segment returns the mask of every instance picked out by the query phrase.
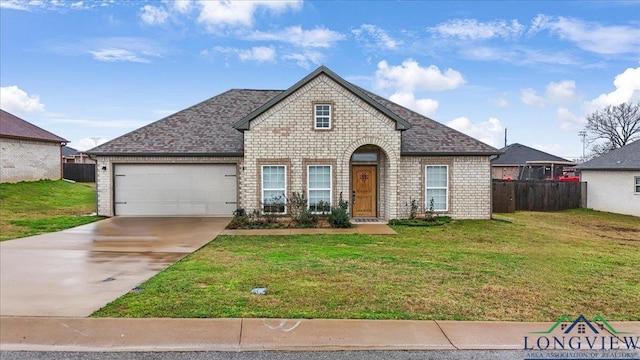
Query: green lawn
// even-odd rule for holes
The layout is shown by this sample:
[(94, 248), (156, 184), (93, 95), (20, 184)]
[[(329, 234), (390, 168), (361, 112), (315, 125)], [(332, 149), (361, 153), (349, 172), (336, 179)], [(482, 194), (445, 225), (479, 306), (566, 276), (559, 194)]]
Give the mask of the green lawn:
[[(93, 315), (97, 317), (246, 317), (477, 320), (554, 321), (563, 314), (594, 316), (599, 313), (608, 320), (640, 320), (640, 223), (639, 218), (584, 210), (575, 210), (559, 213), (521, 212), (497, 217), (511, 221), (456, 221), (441, 227), (394, 227), (400, 235), (384, 236), (345, 235), (283, 236), (223, 236), (139, 286), (141, 290), (124, 295)], [(252, 287), (267, 287), (267, 295), (251, 295)]]
[(41, 180), (41, 181), (0, 184), (0, 241), (62, 230), (99, 220), (101, 217), (85, 215), (95, 212), (95, 184), (72, 183), (61, 180), (57, 181)]

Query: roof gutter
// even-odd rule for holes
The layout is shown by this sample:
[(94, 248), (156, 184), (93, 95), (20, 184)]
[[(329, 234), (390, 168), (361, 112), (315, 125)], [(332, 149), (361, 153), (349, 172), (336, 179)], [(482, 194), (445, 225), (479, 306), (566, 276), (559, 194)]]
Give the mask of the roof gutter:
[(242, 157), (245, 155), (241, 152), (215, 153), (169, 153), (147, 152), (128, 153), (118, 152), (85, 152), (85, 154), (92, 156), (129, 156), (152, 157)]

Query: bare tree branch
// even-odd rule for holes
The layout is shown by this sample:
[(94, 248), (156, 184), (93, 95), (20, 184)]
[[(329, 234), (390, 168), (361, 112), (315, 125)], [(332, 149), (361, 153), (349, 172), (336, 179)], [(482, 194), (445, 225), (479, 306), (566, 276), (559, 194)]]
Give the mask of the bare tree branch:
[(627, 102), (616, 106), (610, 105), (587, 116), (587, 124), (585, 128), (592, 136), (592, 139), (602, 139), (606, 142), (597, 144), (591, 150), (598, 155), (613, 149), (619, 148), (640, 138), (640, 102), (632, 103)]

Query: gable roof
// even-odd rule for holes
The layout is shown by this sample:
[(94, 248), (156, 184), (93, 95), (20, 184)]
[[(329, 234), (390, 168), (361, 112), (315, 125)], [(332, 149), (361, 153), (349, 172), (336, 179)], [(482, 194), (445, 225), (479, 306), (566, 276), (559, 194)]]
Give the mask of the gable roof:
[(523, 165), (529, 162), (569, 163), (574, 164), (571, 161), (524, 145), (517, 143), (513, 143), (499, 150), (504, 153), (491, 161), (491, 165), (513, 165), (511, 166)]
[(60, 143), (67, 143), (68, 141), (52, 133), (30, 123), (10, 113), (0, 109), (0, 136), (2, 137), (20, 139), (36, 140), (40, 141)]
[(405, 120), (373, 100), (359, 88), (348, 82), (324, 66), (320, 67), (299, 81), (295, 84), (255, 110), (233, 125), (237, 130), (249, 130), (249, 122), (254, 119), (311, 81), (317, 77), (323, 74), (347, 89), (364, 101), (396, 122), (396, 130), (405, 130), (410, 128), (412, 125)]
[(243, 156), (243, 134), (231, 125), (282, 92), (282, 90), (255, 90), (233, 89), (223, 93), (110, 141), (86, 151), (87, 154), (106, 155), (121, 155), (134, 154), (143, 156), (148, 155), (185, 156)]
[(375, 108), (396, 121), (396, 128), (403, 127), (401, 155), (492, 155), (500, 153), (497, 149), (437, 122), (345, 81), (325, 67), (321, 67), (287, 90), (259, 90), (233, 89), (131, 132), (85, 152), (92, 155), (184, 156), (243, 156), (244, 138), (242, 130), (247, 130), (250, 121), (283, 99), (289, 94), (321, 74), (325, 74), (341, 84)]
[(576, 167), (582, 170), (640, 170), (640, 139), (633, 142), (622, 147), (608, 152), (602, 155), (584, 163)]

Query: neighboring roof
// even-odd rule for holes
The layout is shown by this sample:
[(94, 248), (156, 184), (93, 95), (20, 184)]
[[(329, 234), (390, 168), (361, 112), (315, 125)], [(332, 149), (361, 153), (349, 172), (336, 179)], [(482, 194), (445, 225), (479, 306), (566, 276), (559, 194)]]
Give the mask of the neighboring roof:
[(530, 163), (542, 163), (575, 164), (575, 163), (563, 158), (535, 149), (529, 147), (518, 143), (514, 143), (499, 150), (505, 153), (499, 156), (491, 161), (492, 166), (499, 165), (503, 166), (508, 165), (514, 166), (523, 165)]
[(640, 140), (637, 140), (632, 143), (626, 145), (620, 148), (612, 150), (602, 155), (575, 167), (582, 170), (640, 170)]
[(22, 139), (36, 140), (48, 142), (65, 143), (68, 141), (54, 134), (32, 124), (12, 114), (0, 109), (0, 136), (9, 138)]
[(497, 149), (352, 84), (344, 80), (323, 66), (318, 69), (287, 90), (257, 90), (233, 89), (108, 142), (85, 152), (94, 155), (124, 155), (133, 154), (143, 156), (243, 156), (243, 132), (238, 130), (247, 130), (250, 121), (308, 82), (321, 74), (325, 74), (380, 111), (396, 122), (396, 129), (403, 130), (401, 155), (492, 155), (500, 153)]
[(71, 157), (77, 154), (78, 154), (78, 150), (75, 149), (65, 145), (65, 146), (62, 147), (62, 155), (65, 157)]

